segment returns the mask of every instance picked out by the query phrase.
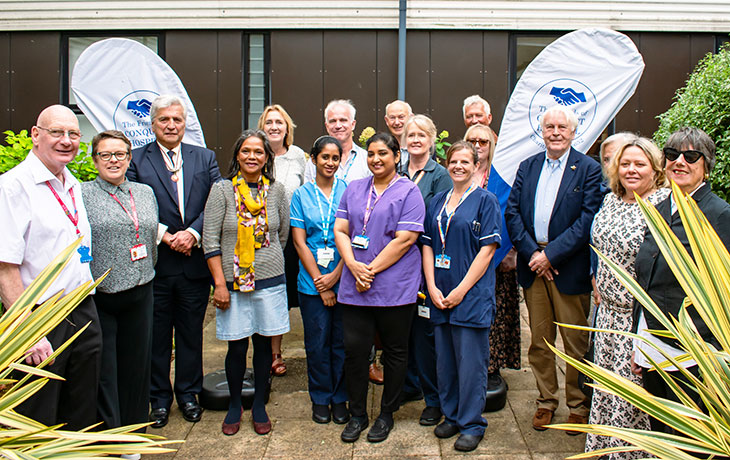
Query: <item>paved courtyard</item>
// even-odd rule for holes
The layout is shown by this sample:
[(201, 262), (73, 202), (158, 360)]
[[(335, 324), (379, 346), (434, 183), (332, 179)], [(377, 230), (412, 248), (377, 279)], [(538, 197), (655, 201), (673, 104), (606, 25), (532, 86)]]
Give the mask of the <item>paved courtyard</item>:
[[(462, 458), (500, 460), (558, 460), (583, 451), (585, 435), (569, 436), (557, 429), (538, 432), (531, 428), (531, 419), (535, 409), (534, 400), (537, 394), (532, 374), (527, 363), (526, 352), (529, 341), (526, 312), (523, 303), (522, 310), (522, 369), (502, 371), (509, 385), (508, 402), (503, 410), (485, 415), (489, 423), (484, 439), (476, 450), (466, 454), (455, 451), (453, 445), (454, 439), (440, 440), (433, 435), (433, 427), (423, 427), (418, 424), (419, 415), (424, 406), (423, 401), (411, 402), (403, 406), (395, 415), (395, 427), (386, 441), (375, 445), (367, 442), (364, 435), (354, 444), (342, 443), (339, 437), (343, 426), (334, 424), (320, 425), (311, 421), (311, 405), (306, 388), (306, 367), (301, 317), (298, 308), (290, 312), (292, 331), (284, 337), (283, 352), (288, 368), (287, 376), (274, 378), (271, 396), (267, 409), (273, 424), (272, 432), (265, 436), (255, 434), (251, 424), (250, 411), (244, 413), (239, 433), (230, 437), (221, 434), (221, 423), (225, 413), (206, 410), (200, 422), (193, 424), (184, 421), (180, 412), (173, 406), (169, 424), (162, 429), (149, 431), (169, 438), (186, 440), (176, 453), (143, 457), (148, 460), (229, 459), (244, 460), (263, 459), (321, 460), (358, 459), (453, 459)], [(215, 321), (206, 324), (204, 335), (204, 365), (206, 373), (223, 368), (226, 345), (215, 338)], [(370, 415), (372, 421), (377, 416), (381, 387), (371, 384)], [(565, 422), (569, 414), (563, 402), (553, 422)]]

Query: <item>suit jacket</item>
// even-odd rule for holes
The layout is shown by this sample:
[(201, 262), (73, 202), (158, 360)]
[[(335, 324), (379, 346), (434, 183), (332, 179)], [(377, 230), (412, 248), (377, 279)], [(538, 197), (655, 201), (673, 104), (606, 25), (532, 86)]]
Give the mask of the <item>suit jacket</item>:
[[(158, 204), (160, 222), (168, 226), (168, 231), (172, 234), (193, 227), (202, 237), (203, 213), (211, 186), (221, 178), (219, 168), (213, 152), (208, 149), (183, 143), (181, 149), (183, 160), (183, 172), (185, 219), (184, 222), (179, 210), (177, 193), (173, 185), (170, 172), (166, 168), (158, 143), (155, 141), (132, 151), (132, 158), (126, 175), (129, 180), (149, 185), (153, 190)], [(173, 250), (165, 244), (160, 244), (155, 274), (162, 276), (184, 275), (192, 279), (208, 278), (209, 273), (201, 247), (194, 246), (191, 255), (187, 256)]]
[[(600, 206), (603, 195), (600, 190), (601, 178), (601, 169), (597, 162), (571, 147), (552, 213), (548, 229), (548, 245), (543, 249), (551, 264), (560, 274), (553, 276), (560, 293), (571, 295), (587, 293), (591, 291), (590, 274), (590, 249), (588, 244), (593, 218)], [(509, 236), (518, 252), (517, 270), (519, 283), (526, 288), (532, 285), (536, 275), (529, 268), (528, 263), (533, 253), (540, 249), (536, 241), (534, 224), (535, 198), (539, 178), (546, 156), (546, 152), (542, 152), (525, 160), (520, 165), (508, 201), (505, 214)]]
[[(676, 318), (686, 295), (661, 253), (653, 236), (647, 228), (635, 262), (637, 280), (641, 286), (663, 312)], [(704, 184), (692, 196), (696, 203), (727, 248), (730, 247), (730, 205), (712, 192), (709, 184)], [(656, 206), (657, 209), (686, 250), (692, 255), (692, 251), (678, 211), (671, 215), (671, 195)], [(703, 339), (719, 346), (707, 327), (695, 309), (690, 307), (688, 312)], [(664, 330), (661, 324), (650, 312), (645, 312), (644, 316), (649, 329)], [(643, 307), (638, 301), (634, 304), (634, 330), (637, 329), (639, 313)], [(662, 340), (676, 347), (677, 341), (658, 337)]]

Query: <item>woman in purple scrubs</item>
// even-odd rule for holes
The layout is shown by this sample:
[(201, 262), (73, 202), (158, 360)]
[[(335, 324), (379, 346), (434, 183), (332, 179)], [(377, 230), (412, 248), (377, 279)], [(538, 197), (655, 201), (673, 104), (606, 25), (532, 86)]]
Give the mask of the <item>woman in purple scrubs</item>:
[(344, 442), (355, 442), (368, 424), (366, 405), (368, 386), (368, 356), (376, 331), (379, 335), (383, 346), (384, 384), (380, 414), (367, 434), (368, 442), (384, 441), (393, 427), (393, 413), (398, 409), (400, 392), (406, 376), (409, 332), (421, 279), (421, 259), (415, 242), (423, 229), (425, 206), (419, 189), (413, 182), (396, 174), (400, 153), (399, 143), (389, 133), (378, 133), (369, 139), (367, 145), (367, 164), (374, 176), (353, 181), (344, 192), (337, 211), (335, 226), (335, 240), (338, 251), (345, 263), (338, 293), (338, 302), (343, 305), (343, 320), (345, 351), (345, 378), (350, 401), (351, 418), (340, 436)]

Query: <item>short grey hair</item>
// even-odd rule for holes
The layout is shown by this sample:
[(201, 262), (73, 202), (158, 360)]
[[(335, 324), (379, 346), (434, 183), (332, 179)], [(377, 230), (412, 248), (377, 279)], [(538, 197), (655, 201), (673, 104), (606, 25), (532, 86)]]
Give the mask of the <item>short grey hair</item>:
[(167, 94), (163, 94), (154, 99), (150, 108), (150, 120), (154, 120), (156, 117), (159, 110), (170, 107), (174, 105), (178, 105), (182, 107), (183, 111), (183, 118), (187, 120), (187, 109), (186, 105), (183, 100), (179, 96)]
[(604, 157), (604, 153), (607, 147), (616, 144), (625, 144), (633, 141), (639, 137), (633, 133), (629, 132), (619, 132), (607, 137), (600, 145), (599, 154), (599, 158), (602, 164)]
[(350, 114), (350, 119), (351, 121), (356, 119), (356, 109), (353, 102), (348, 99), (336, 99), (329, 102), (326, 107), (324, 111), (324, 121), (327, 122), (328, 118), (328, 113), (336, 106), (345, 106), (348, 110)]
[(564, 115), (569, 124), (572, 128), (572, 132), (575, 133), (577, 129), (578, 123), (578, 119), (576, 115), (573, 111), (566, 107), (561, 105), (554, 105), (546, 110), (542, 115), (540, 122), (541, 127), (544, 131), (545, 125), (545, 120), (548, 115), (558, 114), (559, 113)]
[(680, 151), (689, 149), (690, 147), (695, 150), (702, 152), (705, 160), (705, 172), (709, 175), (713, 170), (716, 160), (716, 147), (714, 141), (703, 130), (693, 127), (682, 127), (670, 135), (665, 144), (665, 147), (672, 148)]
[(487, 116), (491, 114), (491, 109), (489, 103), (483, 98), (478, 95), (473, 95), (464, 99), (463, 103), (462, 112), (464, 118), (466, 115), (466, 109), (470, 106), (476, 104), (482, 104), (482, 105)]
[(413, 114), (413, 112), (412, 108), (409, 103), (406, 102), (401, 100), (395, 100), (385, 106), (385, 108), (386, 116), (390, 107), (397, 103), (404, 104), (407, 108), (409, 114)]

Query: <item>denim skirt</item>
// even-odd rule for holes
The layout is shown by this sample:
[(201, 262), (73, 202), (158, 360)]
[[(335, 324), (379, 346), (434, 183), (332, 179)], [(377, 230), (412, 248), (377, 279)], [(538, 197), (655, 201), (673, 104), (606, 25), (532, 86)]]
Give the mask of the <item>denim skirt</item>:
[(218, 339), (227, 341), (238, 340), (257, 334), (264, 336), (275, 336), (283, 334), (290, 330), (287, 297), (285, 283), (250, 292), (230, 291), (230, 307), (225, 310), (216, 309), (216, 335)]

